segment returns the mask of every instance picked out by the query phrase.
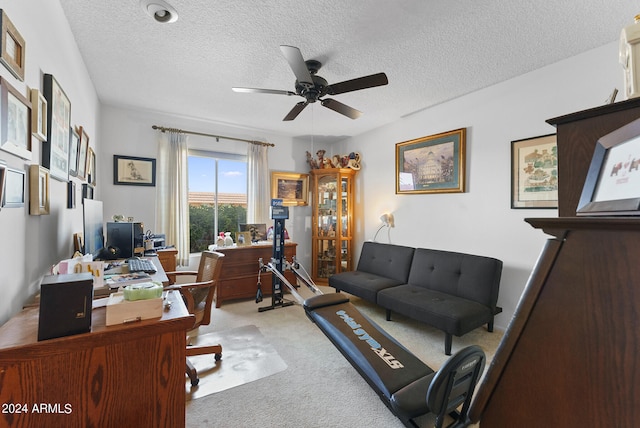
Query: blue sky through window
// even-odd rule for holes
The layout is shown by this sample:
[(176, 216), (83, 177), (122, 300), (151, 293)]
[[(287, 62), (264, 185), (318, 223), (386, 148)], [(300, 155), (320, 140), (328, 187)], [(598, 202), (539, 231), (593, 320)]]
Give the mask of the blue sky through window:
[[(200, 192), (215, 192), (215, 159), (211, 158), (196, 156), (189, 156), (188, 164), (189, 184), (189, 191)], [(246, 194), (247, 188), (247, 175), (246, 162), (219, 159), (218, 162), (220, 181), (218, 185), (218, 192), (223, 193), (239, 193)]]

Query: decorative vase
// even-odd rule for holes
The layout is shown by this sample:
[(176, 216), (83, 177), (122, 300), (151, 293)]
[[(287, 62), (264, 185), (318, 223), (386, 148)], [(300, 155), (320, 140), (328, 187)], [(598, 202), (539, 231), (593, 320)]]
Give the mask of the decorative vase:
[(231, 232), (225, 232), (224, 245), (225, 247), (232, 246), (233, 246), (233, 240), (231, 236)]

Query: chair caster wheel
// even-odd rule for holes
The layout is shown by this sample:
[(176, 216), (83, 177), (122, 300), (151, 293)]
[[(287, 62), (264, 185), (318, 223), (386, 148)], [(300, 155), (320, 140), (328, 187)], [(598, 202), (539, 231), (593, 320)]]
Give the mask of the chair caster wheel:
[(191, 382), (191, 386), (194, 387), (198, 385), (199, 384), (199, 380), (201, 379), (197, 378), (196, 379), (192, 379)]
[(220, 361), (222, 358), (222, 354), (220, 353), (216, 353), (215, 356), (215, 361)]

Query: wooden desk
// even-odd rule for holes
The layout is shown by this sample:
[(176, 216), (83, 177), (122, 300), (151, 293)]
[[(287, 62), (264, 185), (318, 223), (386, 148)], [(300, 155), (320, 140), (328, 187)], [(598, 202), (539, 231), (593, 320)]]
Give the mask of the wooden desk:
[(102, 307), (92, 310), (92, 332), (37, 342), (38, 308), (27, 308), (0, 327), (0, 426), (17, 427), (52, 427), (56, 426), (75, 427), (97, 426), (138, 427), (185, 427), (185, 384), (186, 330), (193, 326), (193, 317), (189, 315), (178, 292), (170, 292), (171, 310), (164, 312), (161, 320), (151, 320), (125, 325), (105, 327), (106, 308)]
[[(264, 245), (258, 244), (248, 246), (221, 248), (214, 250), (225, 254), (221, 275), (218, 282), (216, 301), (216, 307), (220, 307), (221, 303), (225, 300), (255, 298), (257, 293), (257, 286), (259, 266), (258, 262), (261, 257), (265, 263), (271, 260), (273, 253), (273, 243), (265, 243)], [(272, 285), (272, 273), (261, 273), (261, 288), (264, 295), (271, 295)], [(292, 242), (285, 242), (285, 257), (290, 262), (295, 255), (297, 244)], [(288, 281), (295, 285), (295, 277), (293, 273), (288, 271), (284, 274)]]

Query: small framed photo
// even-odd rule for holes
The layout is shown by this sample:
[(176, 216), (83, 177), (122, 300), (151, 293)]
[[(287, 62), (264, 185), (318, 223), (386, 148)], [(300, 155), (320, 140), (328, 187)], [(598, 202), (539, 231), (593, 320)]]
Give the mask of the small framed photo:
[(31, 215), (47, 215), (50, 211), (50, 184), (49, 171), (45, 168), (39, 165), (32, 165), (29, 167), (30, 185), (30, 193), (29, 198), (30, 206), (29, 211)]
[(89, 145), (89, 137), (84, 127), (80, 126), (76, 131), (80, 137), (77, 161), (77, 172), (76, 176), (82, 180), (86, 179), (87, 173), (87, 164)]
[(31, 107), (31, 116), (32, 134), (40, 141), (47, 141), (47, 101), (43, 94), (37, 89), (30, 89)]
[(251, 237), (251, 233), (247, 231), (243, 232), (236, 232), (236, 245), (239, 246), (244, 246), (251, 245), (252, 241)]
[(69, 160), (71, 103), (66, 94), (53, 75), (49, 74), (44, 74), (44, 94), (47, 101), (47, 132), (48, 140), (42, 144), (42, 158), (41, 165), (50, 170), (50, 176), (61, 181), (67, 182), (69, 177)]
[(94, 187), (90, 184), (86, 183), (82, 183), (82, 196), (83, 200), (86, 199), (93, 199), (94, 197)]
[(17, 30), (6, 14), (5, 10), (0, 9), (0, 60), (13, 75), (21, 81), (24, 81), (25, 63), (25, 56), (26, 44), (24, 39)]
[(2, 198), (2, 207), (9, 208), (17, 208), (24, 207), (25, 203), (25, 180), (26, 174), (24, 170), (20, 170), (8, 167), (5, 167), (4, 191)]
[(24, 159), (30, 160), (32, 156), (31, 147), (31, 138), (32, 134), (31, 123), (31, 102), (14, 88), (4, 79), (0, 78), (0, 114), (2, 125), (2, 137), (0, 140), (0, 149), (13, 154)]
[(114, 155), (114, 185), (127, 185), (150, 186), (155, 186), (156, 172), (156, 159), (118, 155)]
[(296, 173), (287, 172), (271, 171), (271, 199), (282, 199), (285, 206), (304, 206), (308, 205), (309, 179), (309, 175)]
[(465, 191), (466, 141), (466, 128), (462, 128), (395, 144), (396, 146), (396, 194), (454, 193), (461, 193)]
[(558, 208), (558, 174), (557, 139), (555, 133), (511, 142), (511, 209)]
[(623, 215), (640, 216), (640, 118), (600, 138), (597, 142), (578, 206), (576, 214), (580, 216), (619, 216)]

